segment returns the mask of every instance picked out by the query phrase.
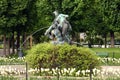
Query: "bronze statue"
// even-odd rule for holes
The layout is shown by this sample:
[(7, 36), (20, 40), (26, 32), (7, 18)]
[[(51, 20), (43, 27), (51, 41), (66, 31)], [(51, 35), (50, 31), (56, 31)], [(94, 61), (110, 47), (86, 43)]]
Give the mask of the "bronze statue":
[(65, 42), (70, 43), (71, 39), (70, 41), (70, 37), (69, 33), (72, 29), (70, 24), (67, 20), (68, 15), (62, 14), (60, 14), (56, 11), (53, 12), (55, 16), (55, 18), (51, 26), (46, 30), (45, 35), (47, 35), (51, 40), (52, 38), (52, 43), (55, 44), (63, 44)]

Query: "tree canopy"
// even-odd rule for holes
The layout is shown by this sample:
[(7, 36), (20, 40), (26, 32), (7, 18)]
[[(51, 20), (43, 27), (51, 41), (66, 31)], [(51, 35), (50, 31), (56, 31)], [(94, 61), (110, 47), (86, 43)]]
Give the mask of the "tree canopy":
[[(48, 27), (51, 25), (55, 16), (53, 15), (53, 11), (57, 10), (61, 13), (66, 14), (70, 15), (69, 16), (68, 20), (72, 26), (73, 30), (73, 34), (76, 32), (88, 32), (88, 34), (90, 38), (95, 36), (98, 35), (104, 36), (108, 34), (109, 32), (111, 35), (111, 42), (114, 46), (114, 32), (119, 32), (120, 30), (120, 7), (120, 1), (118, 0), (108, 1), (110, 0), (91, 0), (93, 1), (85, 0), (33, 0), (1, 0), (0, 3), (0, 33), (2, 34), (13, 35), (13, 31), (14, 32), (19, 36), (24, 34), (27, 33), (28, 35), (41, 28)], [(43, 35), (44, 31), (45, 30), (41, 30), (38, 34)], [(39, 43), (39, 35), (35, 35), (36, 39)], [(91, 41), (90, 43), (92, 43)]]

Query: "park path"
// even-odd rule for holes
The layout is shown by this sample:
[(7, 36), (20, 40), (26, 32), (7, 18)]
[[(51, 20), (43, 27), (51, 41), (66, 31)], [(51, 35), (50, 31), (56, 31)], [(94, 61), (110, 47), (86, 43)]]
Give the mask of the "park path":
[[(0, 57), (1, 57), (5, 56), (4, 51), (4, 49), (0, 49)], [(6, 49), (6, 55), (8, 55), (9, 53), (8, 54), (8, 49)], [(12, 53), (12, 49), (10, 49), (10, 54)], [(15, 51), (16, 53), (16, 48)]]
[(120, 75), (120, 66), (101, 66), (102, 75), (103, 74), (109, 75), (108, 74), (108, 73), (111, 74), (115, 74)]
[(3, 53), (3, 49), (0, 49), (0, 56), (1, 56), (5, 55)]
[(120, 69), (120, 66), (101, 66), (101, 68), (106, 70), (111, 69)]

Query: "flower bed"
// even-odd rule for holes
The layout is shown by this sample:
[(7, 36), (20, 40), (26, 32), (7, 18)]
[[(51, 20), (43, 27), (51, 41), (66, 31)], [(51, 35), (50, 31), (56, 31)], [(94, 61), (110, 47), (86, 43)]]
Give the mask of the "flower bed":
[(120, 66), (120, 58), (116, 59), (118, 58), (113, 58), (110, 57), (106, 58), (99, 58), (100, 62), (101, 60), (101, 65), (105, 65), (114, 66)]
[(10, 58), (0, 57), (0, 65), (9, 65), (7, 64), (12, 65), (20, 65), (25, 64), (25, 57), (16, 58), (12, 58), (8, 57)]
[[(106, 65), (104, 66), (103, 66), (100, 68), (94, 68), (93, 71), (93, 77), (94, 79), (92, 80), (102, 80), (100, 79), (109, 80), (119, 80), (120, 78), (120, 66), (119, 68), (120, 63), (120, 59), (112, 58), (99, 58), (100, 61), (101, 59), (102, 65)], [(5, 78), (3, 79), (6, 80), (8, 79), (4, 79), (7, 77), (8, 78), (12, 78), (14, 80), (18, 80), (16, 79), (15, 79), (12, 77), (8, 77), (8, 74), (9, 75), (14, 76), (14, 75), (18, 76), (21, 75), (25, 75), (26, 73), (26, 71), (25, 58), (5, 58), (1, 57), (0, 60), (1, 63), (0, 68), (0, 75), (2, 75), (4, 76), (1, 76), (0, 79), (1, 80), (2, 80), (1, 78)], [(59, 71), (59, 75), (63, 77), (62, 78), (64, 77), (65, 78), (61, 80), (64, 80), (66, 78), (71, 78), (69, 77), (75, 78), (79, 78), (79, 77), (81, 78), (86, 77), (86, 80), (88, 79), (89, 80), (89, 76), (90, 70), (83, 70), (75, 71), (75, 69), (73, 68), (66, 68), (68, 69), (64, 68), (60, 69), (56, 68), (52, 68), (51, 70), (46, 68), (41, 68), (41, 72), (42, 76), (57, 76)], [(29, 68), (28, 70), (28, 74), (31, 76), (39, 76), (40, 74), (40, 70), (36, 68), (35, 69)], [(31, 80), (37, 80), (38, 77), (32, 77)], [(112, 65), (110, 66), (105, 66), (107, 65)], [(118, 66), (113, 66), (113, 65), (117, 65)], [(43, 79), (45, 78), (41, 79), (41, 80), (45, 80)], [(51, 80), (55, 80), (57, 79), (53, 79)], [(11, 80), (12, 80), (12, 79), (9, 79)], [(18, 68), (15, 68), (16, 67)]]

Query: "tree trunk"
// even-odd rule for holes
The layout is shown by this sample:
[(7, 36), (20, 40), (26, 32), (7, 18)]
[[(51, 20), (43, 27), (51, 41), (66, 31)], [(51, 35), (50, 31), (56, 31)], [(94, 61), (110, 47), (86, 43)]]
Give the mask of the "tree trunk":
[(88, 42), (88, 47), (91, 48), (92, 48), (93, 42), (93, 37), (92, 39), (91, 35), (89, 35)]
[(8, 55), (10, 55), (10, 39), (8, 37), (8, 42), (7, 40), (8, 46)]
[(88, 42), (88, 47), (91, 48), (92, 48), (92, 43), (90, 38)]
[(22, 44), (21, 47), (23, 46), (24, 48), (24, 49), (28, 48), (25, 46), (27, 46), (27, 42), (25, 42), (27, 38), (26, 35), (26, 31), (23, 35), (22, 42), (23, 45)]
[(111, 43), (111, 47), (114, 47), (114, 32), (112, 31), (110, 31)]
[(104, 43), (106, 49), (107, 46), (107, 36), (105, 32), (104, 37)]
[(4, 39), (3, 37), (4, 41), (3, 39), (4, 43), (4, 51), (3, 49), (4, 53), (3, 51), (4, 54), (2, 55), (6, 56), (6, 34), (4, 34)]
[(16, 45), (17, 49), (17, 53), (18, 51), (19, 46), (20, 48), (20, 31), (18, 29), (17, 34), (17, 47)]
[(30, 48), (32, 48), (32, 36), (31, 34), (29, 41), (30, 39)]
[(13, 34), (12, 37), (12, 53), (15, 53), (15, 44), (14, 35), (14, 31), (11, 33)]

